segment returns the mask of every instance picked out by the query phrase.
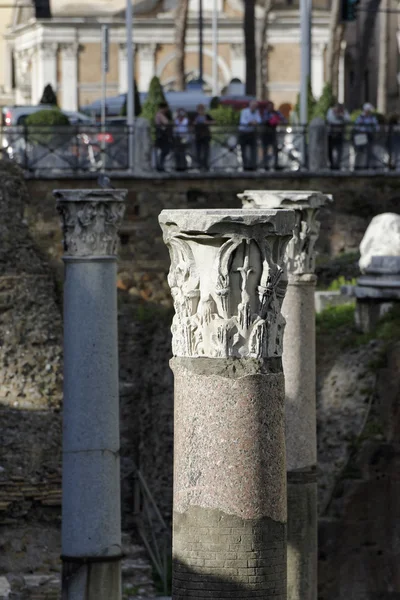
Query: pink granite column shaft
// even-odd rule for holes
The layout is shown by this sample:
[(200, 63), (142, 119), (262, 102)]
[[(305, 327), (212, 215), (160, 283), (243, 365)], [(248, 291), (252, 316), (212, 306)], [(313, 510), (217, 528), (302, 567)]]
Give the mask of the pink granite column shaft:
[(281, 356), (284, 322), (280, 310), (287, 283), (280, 263), (294, 224), (292, 211), (221, 211), (193, 210), (189, 211), (163, 211), (160, 216), (161, 227), (171, 255), (170, 285), (176, 312), (172, 327), (174, 357), (171, 362), (175, 380), (174, 503), (173, 544), (173, 600), (238, 599), (258, 598), (286, 600), (286, 485), (284, 387)]

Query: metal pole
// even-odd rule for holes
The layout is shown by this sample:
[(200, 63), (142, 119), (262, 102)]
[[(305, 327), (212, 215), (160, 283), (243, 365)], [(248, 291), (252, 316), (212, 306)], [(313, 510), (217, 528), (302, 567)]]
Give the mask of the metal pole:
[[(121, 600), (121, 539), (119, 406), (116, 275), (117, 271), (116, 254), (119, 226), (122, 221), (127, 190), (58, 190), (54, 192), (61, 217), (64, 236), (64, 385), (62, 503), (62, 600)], [(91, 216), (82, 220), (82, 215)]]
[(199, 81), (203, 84), (203, 74), (204, 70), (203, 65), (203, 31), (204, 27), (203, 18), (203, 5), (202, 0), (199, 0)]
[(212, 72), (212, 92), (213, 96), (218, 96), (219, 91), (218, 82), (218, 0), (213, 0), (212, 28), (212, 51), (213, 55)]
[[(300, 0), (300, 20), (301, 42), (301, 70), (300, 93), (300, 124), (302, 128), (308, 125), (308, 90), (311, 72), (311, 23), (310, 0)], [(307, 157), (306, 136), (304, 131), (302, 148), (303, 158), (302, 163), (305, 168), (307, 162)]]
[(134, 131), (135, 111), (134, 88), (134, 67), (133, 44), (133, 15), (132, 0), (126, 0), (126, 37), (127, 59), (128, 80), (127, 101), (127, 115), (128, 137), (128, 158), (129, 170), (133, 172), (134, 166)]
[(102, 25), (101, 31), (102, 39), (102, 66), (101, 86), (102, 90), (101, 99), (101, 130), (102, 134), (101, 151), (101, 172), (105, 171), (106, 156), (105, 147), (105, 130), (106, 108), (106, 93), (108, 65), (109, 33), (108, 25)]

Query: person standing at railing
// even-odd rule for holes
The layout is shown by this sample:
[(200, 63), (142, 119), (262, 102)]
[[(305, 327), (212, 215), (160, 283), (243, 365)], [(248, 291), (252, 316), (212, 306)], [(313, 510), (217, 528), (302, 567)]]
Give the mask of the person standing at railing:
[(175, 162), (175, 167), (177, 171), (183, 171), (187, 169), (186, 150), (189, 140), (189, 121), (184, 108), (179, 108), (174, 121), (174, 140)]
[(155, 146), (156, 148), (156, 167), (157, 171), (165, 171), (165, 161), (171, 149), (171, 122), (168, 116), (169, 112), (168, 103), (163, 102), (158, 105), (158, 111), (155, 116), (156, 136)]
[(355, 169), (360, 169), (364, 168), (369, 169), (371, 166), (373, 155), (374, 134), (379, 130), (378, 120), (374, 114), (374, 109), (373, 105), (369, 103), (365, 103), (361, 114), (357, 118), (354, 125), (353, 142), (356, 151), (355, 164)]
[(202, 103), (197, 106), (197, 112), (193, 122), (194, 127), (196, 154), (196, 158), (198, 166), (201, 170), (209, 171), (209, 165), (210, 143), (211, 139), (210, 126), (213, 122), (212, 117), (206, 113), (205, 107)]
[(278, 169), (278, 150), (277, 129), (278, 125), (284, 124), (286, 122), (285, 118), (281, 112), (275, 109), (273, 102), (269, 101), (262, 116), (262, 120), (264, 125), (262, 138), (263, 146), (264, 167), (267, 171), (269, 168), (269, 151), (272, 147), (274, 161), (273, 166), (274, 170)]
[(258, 109), (258, 103), (256, 100), (252, 100), (249, 105), (249, 107), (242, 110), (240, 115), (239, 134), (239, 141), (240, 143), (244, 170), (255, 170), (257, 166), (257, 131), (262, 122), (262, 118)]
[(326, 121), (328, 125), (328, 156), (331, 170), (339, 170), (341, 166), (345, 133), (346, 124), (351, 122), (350, 116), (343, 104), (338, 103), (329, 109), (326, 116)]

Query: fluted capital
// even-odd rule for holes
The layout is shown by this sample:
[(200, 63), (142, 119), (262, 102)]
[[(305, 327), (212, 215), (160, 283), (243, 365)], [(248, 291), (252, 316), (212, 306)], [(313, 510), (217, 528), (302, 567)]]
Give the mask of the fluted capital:
[(159, 217), (165, 243), (170, 250), (171, 266), (168, 279), (174, 301), (175, 315), (172, 327), (174, 356), (180, 357), (241, 358), (250, 357), (258, 359), (281, 356), (284, 321), (280, 311), (287, 283), (282, 264), (285, 248), (291, 238), (294, 225), (294, 215), (292, 211), (260, 210), (163, 210)]
[(118, 229), (122, 221), (125, 209), (124, 200), (127, 194), (127, 190), (95, 190), (71, 190), (55, 190), (53, 194), (57, 200), (57, 209), (61, 217), (63, 233), (64, 252), (66, 257), (83, 258), (92, 258), (116, 255), (118, 243)]
[(317, 219), (319, 209), (332, 202), (332, 196), (316, 191), (247, 190), (237, 196), (242, 199), (244, 208), (252, 207), (262, 209), (293, 209), (296, 215), (295, 226), (292, 239), (287, 247), (285, 258), (288, 274), (293, 275), (313, 274), (315, 269), (315, 244), (318, 238), (320, 225)]

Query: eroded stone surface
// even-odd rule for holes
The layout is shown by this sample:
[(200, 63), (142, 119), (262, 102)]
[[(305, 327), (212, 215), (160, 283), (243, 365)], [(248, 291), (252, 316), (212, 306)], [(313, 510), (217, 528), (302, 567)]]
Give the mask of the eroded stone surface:
[(383, 213), (373, 218), (370, 223), (365, 233), (360, 245), (360, 249), (361, 257), (359, 263), (360, 268), (362, 272), (366, 271), (370, 264), (373, 256), (400, 256), (400, 215), (393, 213)]
[(15, 166), (3, 160), (0, 164), (0, 210), (2, 217), (0, 221), (0, 336), (2, 341), (0, 349), (0, 371), (1, 377), (0, 406), (40, 409), (59, 406), (61, 398), (61, 320), (60, 310), (56, 300), (55, 281), (47, 265), (32, 240), (27, 226), (23, 219), (23, 206), (26, 199), (26, 191), (22, 172)]
[(169, 279), (176, 314), (172, 323), (174, 356), (201, 357), (240, 357), (263, 358), (281, 355), (284, 324), (280, 310), (286, 286), (286, 282), (281, 264), (286, 245), (290, 238), (294, 223), (294, 215), (289, 211), (233, 210), (229, 211), (211, 210), (183, 211), (162, 211), (160, 220), (165, 242), (170, 250), (171, 264)]
[(332, 201), (332, 196), (316, 191), (305, 191), (257, 190), (247, 190), (237, 196), (242, 199), (244, 207), (256, 207), (262, 209), (295, 209), (296, 220), (292, 238), (287, 247), (285, 255), (285, 262), (289, 274), (313, 274), (315, 269), (315, 246), (319, 233), (320, 225), (317, 220), (318, 210)]
[(118, 190), (114, 189), (104, 190), (57, 190), (53, 193), (57, 200), (57, 209), (61, 217), (64, 241), (64, 251), (66, 256), (86, 257), (93, 256), (105, 256), (116, 255), (118, 242), (118, 232), (125, 210), (124, 200), (127, 194), (127, 190)]

